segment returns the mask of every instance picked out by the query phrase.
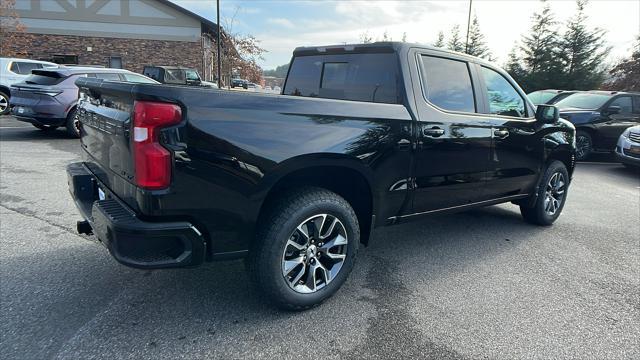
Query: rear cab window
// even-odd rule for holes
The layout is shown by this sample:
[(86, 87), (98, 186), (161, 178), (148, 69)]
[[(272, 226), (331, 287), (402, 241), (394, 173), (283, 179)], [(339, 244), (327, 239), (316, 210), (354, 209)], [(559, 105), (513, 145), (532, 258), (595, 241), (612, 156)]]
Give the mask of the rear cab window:
[(400, 79), (397, 55), (393, 53), (370, 53), (366, 54), (342, 54), (299, 56), (295, 57), (291, 66), (283, 94), (288, 95), (380, 103), (397, 104), (401, 103), (399, 80)]

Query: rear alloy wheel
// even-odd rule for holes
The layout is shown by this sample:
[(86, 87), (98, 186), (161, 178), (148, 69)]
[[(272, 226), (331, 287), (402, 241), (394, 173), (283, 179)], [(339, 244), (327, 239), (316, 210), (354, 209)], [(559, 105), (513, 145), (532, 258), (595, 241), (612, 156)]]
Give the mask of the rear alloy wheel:
[(591, 138), (590, 134), (584, 131), (578, 131), (576, 135), (576, 161), (583, 161), (587, 159), (591, 153), (593, 148), (592, 138)]
[(3, 115), (8, 113), (9, 111), (9, 96), (2, 92), (0, 92), (0, 115)]
[(569, 183), (569, 178), (567, 170), (564, 164), (559, 161), (553, 161), (547, 168), (538, 188), (538, 195), (533, 206), (529, 207), (527, 201), (520, 206), (521, 214), (526, 221), (534, 224), (547, 226), (552, 224), (559, 216), (564, 206), (566, 200)]
[(316, 306), (334, 294), (346, 280), (354, 265), (359, 243), (359, 230), (358, 219), (349, 203), (338, 195), (325, 189), (313, 187), (304, 187), (291, 190), (278, 196), (278, 200), (261, 218), (255, 241), (252, 245), (246, 262), (252, 282), (266, 299), (278, 307), (288, 310), (303, 310)]

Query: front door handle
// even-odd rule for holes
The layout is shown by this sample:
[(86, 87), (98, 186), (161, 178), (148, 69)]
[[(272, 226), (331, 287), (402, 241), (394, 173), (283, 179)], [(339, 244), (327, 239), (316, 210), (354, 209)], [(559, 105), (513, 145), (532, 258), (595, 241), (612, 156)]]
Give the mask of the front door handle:
[(444, 135), (445, 131), (444, 130), (437, 127), (433, 127), (431, 128), (427, 128), (423, 129), (423, 135), (430, 137), (439, 137), (443, 135)]
[(494, 130), (494, 136), (498, 137), (499, 138), (503, 139), (509, 136), (509, 131), (507, 130)]

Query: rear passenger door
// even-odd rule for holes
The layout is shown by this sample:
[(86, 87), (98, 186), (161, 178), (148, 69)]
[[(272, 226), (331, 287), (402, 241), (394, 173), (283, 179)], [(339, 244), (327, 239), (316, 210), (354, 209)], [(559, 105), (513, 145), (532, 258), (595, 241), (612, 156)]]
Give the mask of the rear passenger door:
[(414, 178), (413, 209), (414, 213), (425, 213), (477, 203), (487, 199), (484, 190), (484, 181), (488, 166), (491, 143), (491, 126), (479, 112), (480, 99), (475, 90), (478, 82), (477, 75), (469, 62), (463, 57), (437, 51), (416, 50), (410, 56), (415, 62), (418, 71), (413, 83), (418, 119), (414, 160)]

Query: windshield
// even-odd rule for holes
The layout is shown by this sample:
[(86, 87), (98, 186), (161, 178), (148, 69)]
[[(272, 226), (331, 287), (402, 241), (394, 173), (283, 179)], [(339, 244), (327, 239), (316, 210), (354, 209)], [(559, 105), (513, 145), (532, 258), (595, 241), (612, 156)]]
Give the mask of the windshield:
[(601, 107), (609, 98), (610, 100), (610, 95), (587, 93), (578, 93), (569, 96), (566, 98), (561, 100), (554, 105), (560, 109), (574, 108), (585, 109), (597, 109)]
[(544, 104), (546, 103), (550, 100), (556, 95), (554, 92), (542, 91), (537, 91), (530, 93), (526, 96), (536, 105)]

